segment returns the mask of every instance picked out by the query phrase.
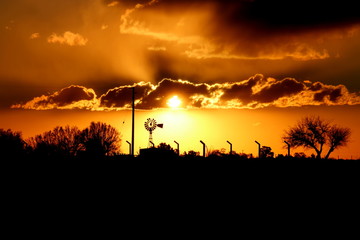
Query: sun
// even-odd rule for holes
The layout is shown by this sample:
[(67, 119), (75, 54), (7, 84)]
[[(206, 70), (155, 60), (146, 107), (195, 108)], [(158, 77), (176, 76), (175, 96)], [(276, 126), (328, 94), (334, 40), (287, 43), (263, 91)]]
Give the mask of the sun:
[(167, 105), (171, 108), (178, 108), (181, 104), (181, 100), (177, 97), (179, 96), (174, 96), (167, 101)]

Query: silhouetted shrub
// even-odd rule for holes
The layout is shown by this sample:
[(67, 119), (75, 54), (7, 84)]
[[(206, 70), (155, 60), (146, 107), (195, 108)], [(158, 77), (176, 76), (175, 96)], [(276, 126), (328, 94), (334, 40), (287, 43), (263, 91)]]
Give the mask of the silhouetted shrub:
[(271, 147), (266, 146), (262, 146), (260, 150), (260, 158), (272, 158), (274, 157), (274, 153), (270, 150), (272, 150)]
[(202, 159), (204, 158), (200, 156), (200, 152), (197, 152), (193, 150), (189, 150), (188, 152), (184, 152), (183, 159), (187, 160), (191, 160)]
[(225, 149), (223, 150), (213, 150), (209, 151), (207, 155), (207, 159), (213, 160), (217, 160), (224, 159), (226, 156)]
[(174, 151), (175, 154), (175, 150), (168, 144), (164, 143), (160, 143), (157, 148), (160, 149), (165, 150)]
[(294, 158), (299, 159), (306, 159), (307, 157), (305, 153), (303, 152), (297, 152), (294, 154)]
[(200, 152), (196, 152), (192, 150), (191, 150), (187, 152), (184, 152), (184, 154), (185, 156), (194, 157), (200, 156)]

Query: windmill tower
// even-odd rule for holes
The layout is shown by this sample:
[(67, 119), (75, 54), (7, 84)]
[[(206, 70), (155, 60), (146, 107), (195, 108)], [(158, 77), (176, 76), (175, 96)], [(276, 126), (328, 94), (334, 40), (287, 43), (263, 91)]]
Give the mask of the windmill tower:
[(146, 122), (144, 124), (146, 130), (149, 131), (149, 137), (148, 148), (150, 148), (153, 144), (153, 140), (152, 133), (156, 128), (157, 127), (163, 128), (163, 124), (157, 124), (156, 120), (154, 119), (148, 118)]

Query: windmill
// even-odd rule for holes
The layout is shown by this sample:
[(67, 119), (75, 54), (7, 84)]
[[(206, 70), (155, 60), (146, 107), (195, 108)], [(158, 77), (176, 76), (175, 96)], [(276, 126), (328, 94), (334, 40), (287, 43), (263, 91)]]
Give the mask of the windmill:
[(163, 128), (163, 124), (157, 124), (156, 120), (154, 119), (148, 118), (146, 122), (144, 124), (146, 130), (149, 131), (149, 138), (148, 147), (149, 149), (152, 145), (153, 147), (153, 140), (152, 133), (156, 128), (157, 127)]

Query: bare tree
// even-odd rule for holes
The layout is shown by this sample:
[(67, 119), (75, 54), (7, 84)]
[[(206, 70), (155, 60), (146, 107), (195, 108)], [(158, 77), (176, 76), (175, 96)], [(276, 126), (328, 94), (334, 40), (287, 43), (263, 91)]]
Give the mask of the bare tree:
[(323, 151), (325, 144), (329, 146), (328, 154), (327, 152), (325, 159), (327, 159), (333, 151), (337, 148), (345, 145), (349, 141), (350, 133), (350, 129), (346, 128), (341, 128), (336, 125), (332, 125), (327, 121), (320, 119), (320, 117), (313, 117), (306, 117), (302, 119), (293, 127), (286, 131), (283, 139), (290, 143), (292, 148), (302, 147), (315, 150), (317, 159), (321, 159), (321, 155)]
[(337, 148), (344, 146), (349, 142), (349, 137), (350, 139), (351, 132), (349, 128), (338, 127), (336, 124), (329, 129), (328, 134), (329, 147), (330, 147), (327, 154), (326, 153), (325, 159), (328, 159), (331, 153)]
[(104, 156), (110, 156), (114, 155), (118, 152), (121, 143), (120, 134), (114, 127), (105, 123), (97, 122), (91, 122), (90, 126), (82, 131), (81, 136), (81, 141), (85, 148), (85, 152), (91, 156), (95, 157)]
[(41, 157), (48, 157), (55, 158), (53, 157), (62, 158), (75, 157), (82, 148), (80, 140), (80, 135), (81, 131), (76, 127), (69, 127), (71, 126), (61, 127), (57, 126), (52, 130), (45, 132), (44, 133), (28, 139), (27, 141), (28, 145), (32, 148), (35, 154)]

